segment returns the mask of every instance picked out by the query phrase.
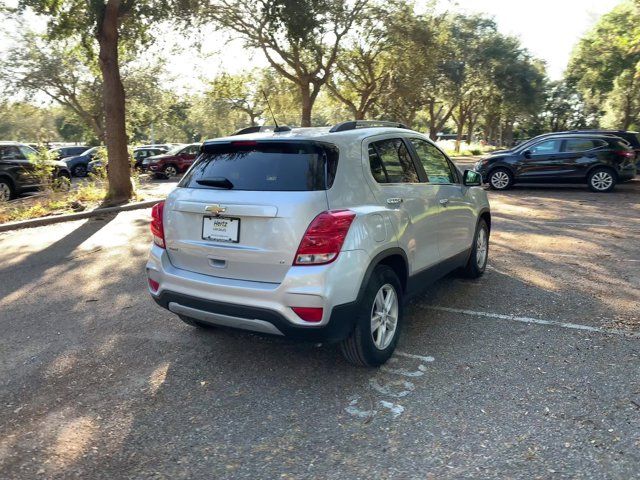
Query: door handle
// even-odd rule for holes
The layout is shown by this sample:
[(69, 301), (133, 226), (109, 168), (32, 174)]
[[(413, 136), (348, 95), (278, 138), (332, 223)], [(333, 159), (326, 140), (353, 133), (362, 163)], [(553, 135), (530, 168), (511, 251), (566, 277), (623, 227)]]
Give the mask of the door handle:
[(403, 198), (397, 197), (395, 198), (388, 198), (387, 200), (387, 204), (391, 205), (395, 205), (399, 204), (403, 202)]
[(449, 199), (443, 199), (439, 200), (439, 203), (444, 206), (447, 206), (448, 202), (449, 204)]

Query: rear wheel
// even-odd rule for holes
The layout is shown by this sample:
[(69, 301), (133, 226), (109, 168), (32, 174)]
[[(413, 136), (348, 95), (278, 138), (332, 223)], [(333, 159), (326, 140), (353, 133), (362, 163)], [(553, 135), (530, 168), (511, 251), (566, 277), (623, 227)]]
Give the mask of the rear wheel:
[(85, 177), (87, 174), (87, 165), (81, 164), (77, 165), (73, 168), (73, 176), (78, 177)]
[(495, 190), (506, 190), (510, 188), (513, 184), (513, 176), (510, 171), (504, 168), (497, 168), (489, 174), (488, 182), (490, 187)]
[(373, 367), (384, 364), (392, 356), (397, 344), (401, 327), (403, 310), (402, 301), (402, 289), (397, 276), (391, 268), (385, 265), (379, 265), (374, 269), (359, 306), (359, 311), (354, 330), (341, 344), (342, 353), (349, 362), (355, 365)]
[(489, 247), (489, 232), (487, 224), (484, 219), (480, 219), (477, 226), (471, 254), (467, 264), (463, 271), (464, 276), (471, 278), (478, 278), (484, 273), (487, 264)]
[(605, 168), (596, 168), (588, 175), (588, 183), (589, 187), (592, 191), (600, 193), (609, 192), (614, 189), (616, 183), (616, 177), (612, 170)]
[(209, 324), (193, 318), (182, 315), (179, 315), (179, 318), (185, 323), (189, 325), (197, 328), (208, 329), (213, 328), (213, 325)]
[(13, 198), (14, 194), (13, 186), (9, 181), (4, 179), (0, 179), (0, 203), (9, 201)]
[(176, 167), (173, 165), (168, 165), (164, 168), (163, 172), (166, 177), (169, 178), (173, 177), (178, 175), (178, 171)]

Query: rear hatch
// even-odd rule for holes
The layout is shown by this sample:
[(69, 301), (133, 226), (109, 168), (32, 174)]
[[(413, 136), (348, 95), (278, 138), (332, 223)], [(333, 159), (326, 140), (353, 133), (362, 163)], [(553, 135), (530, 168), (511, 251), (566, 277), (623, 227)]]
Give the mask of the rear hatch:
[(281, 282), (292, 264), (296, 251), (307, 228), (313, 219), (328, 208), (326, 191), (331, 185), (339, 156), (335, 146), (319, 142), (305, 141), (264, 140), (256, 141), (239, 140), (204, 144), (203, 152), (168, 199), (165, 208), (165, 236), (170, 262), (178, 268), (217, 277), (275, 283)]

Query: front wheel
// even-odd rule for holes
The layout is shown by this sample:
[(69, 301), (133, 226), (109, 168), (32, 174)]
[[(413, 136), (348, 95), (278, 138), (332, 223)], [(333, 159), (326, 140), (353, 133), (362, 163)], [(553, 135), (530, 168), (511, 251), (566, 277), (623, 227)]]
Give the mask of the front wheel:
[(609, 192), (613, 190), (616, 184), (616, 177), (610, 169), (604, 168), (596, 168), (588, 175), (588, 184), (591, 191), (601, 193)]
[(0, 203), (10, 201), (14, 196), (14, 191), (12, 185), (9, 181), (4, 179), (0, 179)]
[(83, 177), (87, 176), (88, 171), (87, 169), (87, 165), (81, 164), (77, 165), (73, 168), (73, 176), (78, 177)]
[(495, 190), (506, 190), (510, 188), (513, 184), (513, 175), (507, 169), (503, 168), (497, 168), (489, 174), (488, 182), (490, 187)]
[(169, 178), (173, 177), (178, 175), (178, 171), (176, 167), (173, 165), (168, 165), (164, 168), (163, 172), (166, 177)]
[(400, 282), (394, 271), (386, 265), (378, 265), (373, 272), (358, 308), (359, 310), (354, 329), (348, 338), (341, 343), (341, 350), (346, 359), (351, 363), (358, 366), (376, 367), (383, 364), (392, 356), (397, 344), (401, 328), (403, 311), (402, 298), (402, 290)]
[(480, 219), (477, 226), (474, 238), (474, 241), (470, 257), (463, 271), (464, 276), (471, 278), (477, 278), (481, 276), (486, 269), (488, 259), (489, 245), (489, 230), (486, 222), (484, 219)]

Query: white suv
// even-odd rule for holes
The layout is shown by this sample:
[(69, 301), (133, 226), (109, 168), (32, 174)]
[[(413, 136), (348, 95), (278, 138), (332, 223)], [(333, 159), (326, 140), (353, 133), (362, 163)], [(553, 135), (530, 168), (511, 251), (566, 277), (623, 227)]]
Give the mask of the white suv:
[(206, 141), (198, 158), (166, 201), (154, 206), (151, 227), (154, 243), (147, 266), (150, 293), (157, 303), (178, 315), (186, 323), (199, 327), (217, 325), (319, 342), (340, 342), (345, 358), (358, 365), (375, 366), (385, 363), (395, 349), (402, 325), (404, 301), (423, 286), (458, 268), (470, 277), (479, 277), (486, 268), (491, 217), (486, 192), (480, 187), (480, 174), (467, 170), (462, 175), (444, 153), (422, 134), (388, 122), (346, 122), (330, 128), (279, 128)]

